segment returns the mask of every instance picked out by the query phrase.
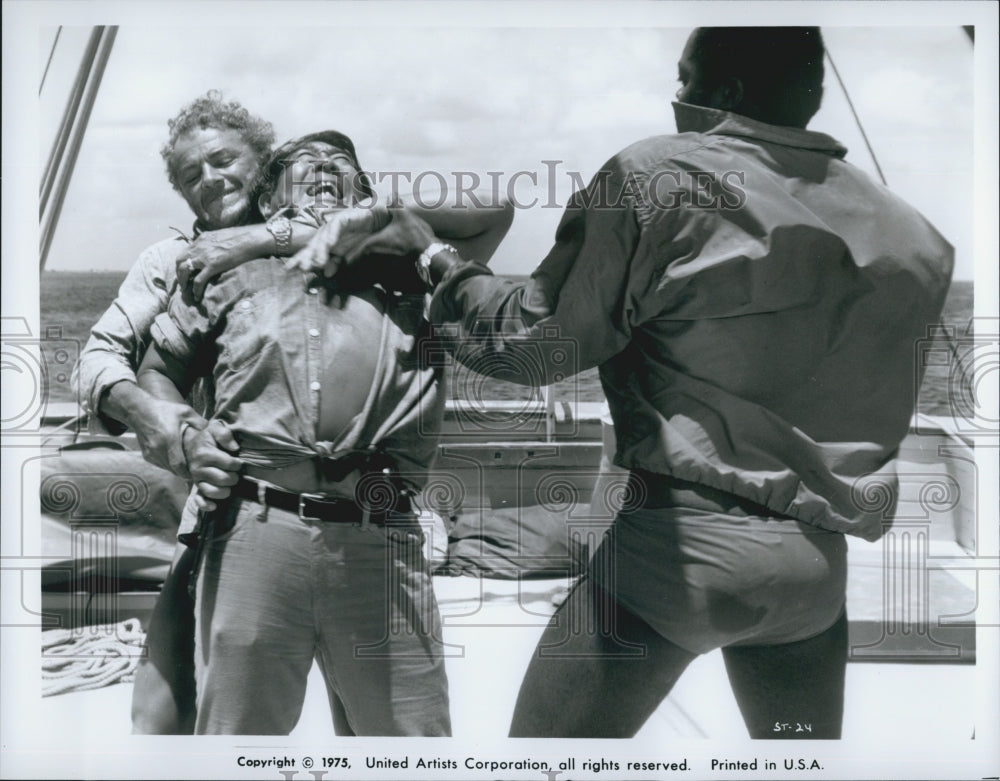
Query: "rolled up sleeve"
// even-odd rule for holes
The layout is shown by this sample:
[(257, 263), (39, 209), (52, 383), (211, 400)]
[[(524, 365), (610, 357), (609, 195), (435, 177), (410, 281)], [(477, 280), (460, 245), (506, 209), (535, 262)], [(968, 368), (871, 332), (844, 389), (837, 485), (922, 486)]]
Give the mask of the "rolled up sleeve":
[(121, 381), (135, 382), (137, 369), (149, 344), (151, 327), (155, 318), (166, 309), (168, 297), (176, 282), (174, 262), (185, 245), (181, 239), (170, 239), (151, 246), (142, 253), (125, 278), (114, 301), (94, 326), (74, 370), (74, 382), (87, 415), (89, 430), (93, 433), (121, 434), (127, 427), (100, 412), (100, 404), (104, 393), (113, 385)]

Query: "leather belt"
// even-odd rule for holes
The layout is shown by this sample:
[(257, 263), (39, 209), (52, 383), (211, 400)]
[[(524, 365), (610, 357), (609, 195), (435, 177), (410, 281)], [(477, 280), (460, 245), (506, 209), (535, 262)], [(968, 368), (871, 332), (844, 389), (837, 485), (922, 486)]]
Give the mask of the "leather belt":
[(386, 495), (391, 496), (395, 494), (392, 507), (365, 507), (348, 498), (340, 497), (330, 497), (320, 494), (298, 493), (289, 491), (249, 478), (242, 476), (231, 490), (231, 497), (260, 503), (298, 515), (300, 519), (338, 523), (387, 525), (396, 521), (402, 524), (413, 524), (411, 504), (408, 494), (399, 490), (390, 481), (386, 480)]
[(795, 519), (753, 501), (722, 490), (709, 487), (699, 483), (682, 480), (672, 476), (634, 468), (629, 474), (628, 496), (633, 500), (625, 509), (683, 507), (738, 516), (751, 516), (795, 520)]

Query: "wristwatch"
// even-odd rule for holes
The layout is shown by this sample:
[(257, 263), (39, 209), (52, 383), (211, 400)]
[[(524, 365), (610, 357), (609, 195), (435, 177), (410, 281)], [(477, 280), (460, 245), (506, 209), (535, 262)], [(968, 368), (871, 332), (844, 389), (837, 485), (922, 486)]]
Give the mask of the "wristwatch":
[(443, 251), (449, 251), (457, 255), (457, 250), (451, 245), (439, 242), (433, 242), (423, 251), (419, 257), (416, 265), (418, 274), (423, 282), (429, 287), (433, 287), (430, 272), (431, 262), (434, 256)]
[(292, 228), (290, 220), (282, 213), (279, 212), (266, 221), (266, 228), (274, 238), (276, 247), (276, 254), (281, 255), (288, 255), (291, 246)]

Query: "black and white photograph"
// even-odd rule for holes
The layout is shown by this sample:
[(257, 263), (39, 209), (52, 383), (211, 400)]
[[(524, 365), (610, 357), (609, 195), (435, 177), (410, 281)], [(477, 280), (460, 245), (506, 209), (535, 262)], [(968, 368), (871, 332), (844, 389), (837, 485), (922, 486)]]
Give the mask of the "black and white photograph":
[(990, 3), (686, 2), (87, 2), (8, 0), (3, 4), (3, 295), (0, 778), (549, 779), (995, 778), (1000, 772), (1000, 312), (998, 308), (998, 6)]

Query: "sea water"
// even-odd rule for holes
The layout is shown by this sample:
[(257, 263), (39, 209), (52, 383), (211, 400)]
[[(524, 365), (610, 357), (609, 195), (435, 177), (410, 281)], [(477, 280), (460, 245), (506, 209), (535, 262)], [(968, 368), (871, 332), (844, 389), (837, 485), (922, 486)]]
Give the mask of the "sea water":
[[(973, 352), (970, 346), (974, 287), (972, 281), (953, 281), (941, 320), (948, 331), (928, 334), (929, 341), (914, 345), (915, 356), (926, 363), (925, 379), (919, 393), (919, 411), (927, 414), (952, 416), (955, 410), (974, 403), (972, 374), (966, 365)], [(92, 326), (110, 304), (125, 276), (124, 272), (70, 272), (48, 271), (41, 275), (41, 333), (50, 339), (60, 338), (66, 341), (70, 350), (83, 348)], [(451, 395), (474, 393), (478, 399), (522, 401), (540, 397), (540, 391), (500, 380), (480, 377), (461, 367), (455, 370), (449, 366), (449, 391)], [(578, 376), (553, 386), (552, 393), (556, 400), (583, 402), (604, 402), (596, 368), (589, 369)], [(57, 351), (43, 351), (47, 362), (49, 401), (70, 401), (76, 398), (68, 382), (56, 380), (66, 376), (64, 366), (52, 364)]]

